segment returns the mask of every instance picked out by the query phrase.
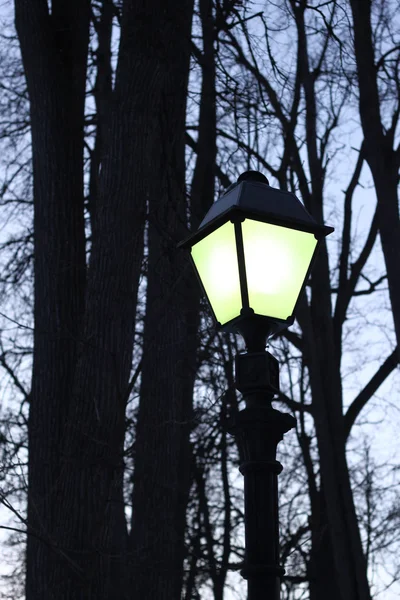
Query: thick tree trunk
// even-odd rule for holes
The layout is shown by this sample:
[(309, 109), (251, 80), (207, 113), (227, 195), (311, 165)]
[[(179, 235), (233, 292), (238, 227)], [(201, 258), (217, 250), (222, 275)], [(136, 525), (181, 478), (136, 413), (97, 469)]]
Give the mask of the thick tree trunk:
[(317, 494), (314, 505), (311, 508), (311, 516), (309, 522), (311, 530), (311, 539), (312, 543), (309, 561), (307, 567), (307, 575), (309, 582), (309, 588), (310, 600), (337, 600), (341, 598), (339, 584), (334, 565), (334, 555), (332, 545), (332, 540), (326, 512), (325, 499), (322, 489)]
[[(158, 57), (161, 66), (159, 78), (160, 110), (156, 125), (157, 129), (150, 158), (153, 169), (154, 185), (149, 196), (147, 301), (144, 331), (141, 389), (135, 447), (135, 467), (132, 506), (132, 526), (130, 543), (131, 559), (130, 598), (178, 600), (181, 592), (186, 508), (190, 482), (190, 435), (193, 386), (196, 371), (197, 319), (196, 306), (193, 300), (193, 277), (183, 254), (176, 250), (176, 243), (186, 235), (187, 218), (185, 184), (185, 114), (190, 52), (191, 22), (193, 7), (191, 0), (186, 0), (177, 12), (175, 1), (163, 2), (164, 11), (153, 26), (164, 47)], [(153, 7), (153, 15), (159, 14)]]
[(35, 328), (32, 385), (29, 421), (29, 469), (27, 570), (26, 593), (27, 600), (48, 598), (48, 576), (53, 572), (56, 555), (52, 537), (57, 499), (56, 485), (61, 463), (60, 441), (69, 405), (76, 362), (78, 338), (82, 320), (85, 278), (85, 245), (83, 201), (83, 140), (86, 61), (89, 26), (89, 1), (54, 2), (52, 15), (48, 15), (47, 2), (15, 1), (16, 26), (20, 42), (30, 101), (34, 186), (34, 235), (35, 301), (34, 314)]
[(192, 283), (182, 257), (173, 257), (174, 245), (167, 244), (152, 227), (149, 236), (149, 269), (153, 273), (148, 279), (147, 301), (148, 305), (145, 322), (140, 406), (136, 433), (134, 486), (132, 508), (132, 526), (131, 539), (132, 567), (131, 598), (180, 599), (184, 550), (184, 536), (186, 505), (190, 482), (190, 458), (189, 435), (191, 423), (191, 404), (196, 367), (196, 330), (190, 327), (191, 323), (197, 323), (196, 315), (189, 315)]

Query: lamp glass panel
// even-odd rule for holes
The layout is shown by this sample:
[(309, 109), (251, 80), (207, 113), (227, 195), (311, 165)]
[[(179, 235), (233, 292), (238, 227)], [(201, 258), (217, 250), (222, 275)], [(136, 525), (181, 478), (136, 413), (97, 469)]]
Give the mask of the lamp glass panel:
[(232, 222), (227, 222), (194, 245), (191, 250), (194, 262), (216, 317), (220, 323), (224, 324), (239, 315), (242, 307), (234, 226)]
[(286, 319), (292, 315), (299, 293), (301, 289), (317, 244), (314, 234), (252, 220), (246, 219), (242, 224), (242, 229), (249, 300), (249, 304), (256, 314), (268, 316), (273, 318)]

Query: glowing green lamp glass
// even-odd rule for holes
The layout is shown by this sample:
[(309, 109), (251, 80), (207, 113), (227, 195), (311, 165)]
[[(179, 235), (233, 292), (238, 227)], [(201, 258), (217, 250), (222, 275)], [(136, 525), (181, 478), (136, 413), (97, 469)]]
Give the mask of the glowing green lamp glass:
[(236, 184), (232, 185), (210, 209), (196, 232), (179, 245), (190, 249), (192, 261), (215, 318), (218, 327), (228, 331), (241, 333), (245, 338), (259, 333), (260, 348), (269, 336), (293, 323), (296, 305), (305, 285), (321, 240), (334, 229), (318, 224), (294, 194), (269, 187), (268, 180), (260, 173), (249, 171), (240, 176)]

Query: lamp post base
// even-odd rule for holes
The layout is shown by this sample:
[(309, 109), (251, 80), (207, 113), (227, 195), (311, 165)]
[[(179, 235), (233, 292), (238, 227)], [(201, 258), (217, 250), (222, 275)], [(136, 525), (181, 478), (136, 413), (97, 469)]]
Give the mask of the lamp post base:
[(267, 352), (239, 354), (236, 359), (236, 388), (241, 391), (246, 402), (246, 408), (239, 412), (235, 419), (231, 422), (230, 431), (236, 437), (241, 456), (240, 470), (244, 477), (245, 521), (245, 563), (241, 575), (248, 580), (248, 600), (280, 600), (280, 582), (285, 572), (279, 564), (278, 479), (282, 466), (276, 459), (277, 446), (285, 433), (295, 426), (295, 419), (290, 415), (271, 408), (271, 402), (279, 386), (278, 362)]

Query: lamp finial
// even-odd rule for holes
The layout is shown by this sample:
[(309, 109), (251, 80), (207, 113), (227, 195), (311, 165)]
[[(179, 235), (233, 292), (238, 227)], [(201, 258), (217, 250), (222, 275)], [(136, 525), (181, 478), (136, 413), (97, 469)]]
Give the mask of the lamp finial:
[(250, 170), (241, 174), (238, 178), (237, 183), (239, 183), (243, 181), (254, 181), (262, 183), (269, 185), (269, 181), (268, 181), (267, 177), (260, 172), (258, 171)]

